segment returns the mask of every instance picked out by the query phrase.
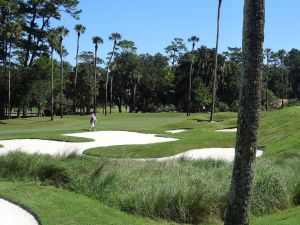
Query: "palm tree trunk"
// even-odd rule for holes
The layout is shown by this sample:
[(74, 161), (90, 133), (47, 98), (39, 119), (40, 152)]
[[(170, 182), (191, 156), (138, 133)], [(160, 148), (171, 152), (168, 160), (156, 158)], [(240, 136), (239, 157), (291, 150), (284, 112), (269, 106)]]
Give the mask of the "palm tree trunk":
[(282, 100), (281, 107), (283, 110), (284, 106), (284, 81), (283, 66), (283, 62), (281, 62), (281, 81), (282, 85), (281, 90), (282, 88), (281, 93), (282, 91), (281, 96), (281, 102)]
[(257, 136), (259, 125), (260, 95), (261, 78), (263, 63), (264, 20), (265, 16), (265, 0), (245, 0), (244, 11), (243, 46), (243, 65), (241, 81), (240, 98), (240, 104), (238, 118), (238, 128), (236, 142), (235, 158), (233, 167), (231, 189), (229, 204), (225, 221), (225, 225), (249, 225), (250, 204), (252, 185), (254, 174), (254, 169), (256, 156), (257, 140)]
[(220, 20), (220, 16), (222, 0), (219, 0), (218, 9), (217, 26), (217, 34), (216, 41), (215, 58), (214, 66), (213, 77), (213, 83), (212, 98), (211, 111), (210, 118), (210, 122), (214, 121), (213, 120), (213, 114), (215, 109), (215, 105), (216, 89), (216, 84), (217, 80), (216, 76), (217, 72), (218, 54), (219, 36)]
[(110, 115), (112, 111), (112, 96), (113, 82), (113, 76), (111, 76), (110, 81)]
[(190, 116), (191, 106), (191, 100), (192, 84), (192, 76), (193, 66), (194, 56), (193, 54), (195, 45), (193, 42), (193, 45), (191, 55), (191, 61), (189, 73), (189, 86), (188, 101), (188, 105), (187, 116)]
[(76, 105), (77, 101), (76, 103), (77, 99), (77, 86), (78, 70), (78, 59), (79, 49), (79, 45), (80, 33), (78, 33), (77, 42), (76, 60), (75, 74), (74, 83), (74, 101), (73, 105), (74, 111), (74, 115), (76, 115)]
[(63, 117), (63, 91), (64, 79), (64, 75), (63, 60), (63, 49), (62, 42), (60, 48), (60, 52), (61, 68), (61, 93), (60, 108), (61, 120)]
[(188, 101), (188, 105), (187, 116), (190, 116), (191, 106), (191, 96), (192, 84), (192, 80), (191, 75), (192, 77), (193, 63), (193, 56), (191, 56), (191, 61), (189, 73), (189, 86)]
[(112, 54), (110, 58), (107, 66), (106, 81), (105, 89), (106, 93), (105, 98), (105, 117), (107, 114), (107, 107), (108, 91), (108, 85), (109, 79), (110, 65), (115, 52), (116, 44), (117, 44), (115, 40), (114, 44)]
[(54, 83), (54, 69), (53, 54), (54, 49), (55, 48), (51, 47), (51, 121), (55, 120), (54, 119), (53, 114), (54, 116), (54, 99), (53, 95)]
[(265, 104), (265, 110), (268, 111), (268, 74), (269, 70), (268, 72), (269, 66), (269, 57), (267, 54), (267, 66), (266, 81), (266, 86), (265, 101), (266, 101)]
[(94, 105), (93, 103), (94, 108), (93, 111), (95, 112), (93, 112), (96, 116), (96, 85), (97, 79), (96, 81), (97, 69), (97, 50), (98, 48), (96, 44), (95, 48), (95, 52), (94, 67)]
[(8, 73), (8, 119), (12, 118), (11, 117), (11, 53), (12, 45), (10, 41), (9, 46), (9, 58)]

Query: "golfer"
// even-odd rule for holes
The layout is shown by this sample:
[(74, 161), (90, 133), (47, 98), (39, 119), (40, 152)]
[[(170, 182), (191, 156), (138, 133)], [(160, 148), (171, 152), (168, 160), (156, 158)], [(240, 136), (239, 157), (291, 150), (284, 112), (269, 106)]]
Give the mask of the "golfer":
[(97, 120), (94, 113), (91, 114), (90, 123), (90, 131), (96, 131), (95, 126), (96, 120)]

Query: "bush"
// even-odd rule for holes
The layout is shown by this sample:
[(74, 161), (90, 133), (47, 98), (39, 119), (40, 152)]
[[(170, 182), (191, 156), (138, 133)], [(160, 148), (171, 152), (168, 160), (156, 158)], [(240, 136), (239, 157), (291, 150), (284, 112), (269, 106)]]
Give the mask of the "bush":
[(290, 107), (296, 106), (300, 106), (300, 100), (296, 99), (290, 99), (288, 102), (287, 106)]
[(293, 204), (293, 197), (294, 193), (290, 189), (293, 183), (293, 178), (288, 171), (284, 170), (279, 167), (274, 166), (274, 161), (265, 160), (261, 160), (257, 166), (258, 167), (254, 184), (253, 192), (253, 196), (252, 200), (251, 209), (252, 214), (258, 216), (271, 213), (275, 211), (285, 209), (291, 207)]
[(156, 112), (176, 112), (176, 108), (175, 105), (171, 104), (169, 105), (160, 105), (156, 110)]
[(70, 182), (70, 178), (66, 171), (66, 169), (60, 165), (58, 158), (56, 161), (50, 156), (29, 155), (22, 153), (18, 152), (14, 152), (6, 156), (0, 156), (0, 178), (4, 179), (13, 180), (24, 180), (41, 181), (48, 184), (55, 186), (63, 186)]
[(225, 103), (223, 102), (219, 102), (218, 105), (218, 111), (221, 112), (226, 112), (230, 111), (230, 107)]

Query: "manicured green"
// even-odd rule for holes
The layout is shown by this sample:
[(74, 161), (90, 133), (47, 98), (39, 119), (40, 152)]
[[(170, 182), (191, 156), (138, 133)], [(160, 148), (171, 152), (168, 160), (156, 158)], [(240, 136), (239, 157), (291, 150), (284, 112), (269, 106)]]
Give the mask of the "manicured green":
[[(134, 131), (148, 133), (155, 133), (162, 136), (178, 138), (179, 140), (175, 142), (144, 145), (121, 146), (98, 148), (87, 150), (86, 154), (95, 156), (121, 158), (158, 157), (173, 155), (187, 150), (208, 147), (234, 147), (235, 143), (235, 133), (219, 133), (214, 131), (218, 129), (227, 128), (236, 126), (236, 113), (216, 113), (215, 120), (222, 122), (209, 123), (204, 120), (208, 119), (208, 114), (194, 114), (188, 118), (183, 113), (150, 113), (142, 114), (114, 113), (105, 118), (100, 112), (98, 116), (97, 130), (113, 130)], [(35, 138), (70, 141), (90, 141), (86, 139), (64, 136), (61, 134), (83, 132), (88, 131), (89, 125), (89, 116), (67, 116), (62, 120), (56, 117), (53, 123), (47, 118), (33, 118), (9, 120), (2, 121), (0, 125), (0, 139), (31, 138)], [(286, 153), (296, 152), (300, 147), (299, 138), (300, 140), (300, 122), (300, 110), (296, 107), (291, 107), (280, 111), (262, 112), (261, 126), (260, 130), (259, 143), (260, 146), (266, 146), (267, 151), (264, 156), (270, 156), (274, 154), (285, 152)], [(165, 133), (166, 130), (174, 129), (189, 128), (187, 132), (176, 134)]]
[(35, 117), (31, 118), (27, 118), (6, 120), (0, 121), (0, 140), (15, 139), (27, 139), (25, 138), (42, 139), (57, 140), (66, 141), (79, 142), (92, 141), (84, 138), (78, 138), (65, 136), (61, 135), (64, 134), (88, 131), (89, 127), (89, 121), (88, 117), (65, 117), (62, 121), (60, 118), (56, 117), (52, 123), (49, 118), (41, 117)]
[(47, 186), (41, 186), (37, 184), (29, 183), (22, 183), (0, 182), (0, 196), (1, 196), (25, 206), (32, 210), (39, 218), (43, 225), (56, 225), (60, 224), (73, 225), (147, 225), (172, 224), (162, 221), (156, 221), (136, 216), (126, 214), (116, 209), (109, 208), (98, 201), (84, 196), (63, 190)]
[(291, 209), (271, 215), (263, 217), (257, 218), (253, 218), (251, 224), (252, 225), (299, 225), (300, 223), (300, 207), (296, 207), (296, 208)]

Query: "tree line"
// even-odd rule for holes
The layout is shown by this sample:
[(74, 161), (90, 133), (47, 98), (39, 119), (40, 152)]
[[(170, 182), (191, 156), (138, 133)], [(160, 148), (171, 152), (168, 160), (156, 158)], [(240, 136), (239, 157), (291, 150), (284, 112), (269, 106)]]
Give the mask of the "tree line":
[[(64, 43), (64, 38), (70, 31), (64, 27), (51, 27), (51, 21), (60, 19), (62, 11), (78, 20), (80, 13), (77, 0), (59, 1), (36, 0), (26, 1), (19, 0), (0, 1), (0, 33), (1, 37), (0, 48), (1, 71), (0, 84), (0, 118), (10, 117), (12, 110), (15, 109), (17, 116), (27, 116), (28, 111), (33, 108), (37, 109), (37, 114), (51, 116), (69, 114), (87, 114), (101, 107), (105, 115), (110, 112), (115, 105), (121, 113), (125, 108), (130, 112), (151, 112), (174, 111), (186, 112), (188, 116), (192, 112), (225, 111), (237, 111), (240, 85), (240, 78), (242, 62), (242, 48), (233, 47), (222, 53), (216, 54), (217, 44), (216, 48), (208, 48), (201, 42), (201, 38), (197, 36), (190, 37), (187, 44), (182, 38), (176, 38), (164, 49), (164, 53), (151, 54), (137, 54), (137, 48), (133, 41), (123, 39), (120, 33), (114, 33), (108, 38), (111, 42), (112, 48), (105, 59), (100, 59), (97, 54), (100, 46), (104, 43), (104, 39), (99, 36), (94, 36), (91, 40), (95, 47), (94, 51), (80, 51), (80, 38), (88, 28), (80, 24), (75, 25), (73, 32), (77, 33), (76, 54), (76, 66), (72, 65), (63, 59), (68, 53)], [(300, 51), (294, 48), (290, 51), (280, 50), (275, 52), (270, 49), (264, 49), (265, 61), (263, 76), (262, 95), (261, 107), (267, 110), (272, 107), (282, 107), (285, 103), (285, 99), (300, 99)], [(54, 58), (55, 52), (59, 57), (59, 61)]]

